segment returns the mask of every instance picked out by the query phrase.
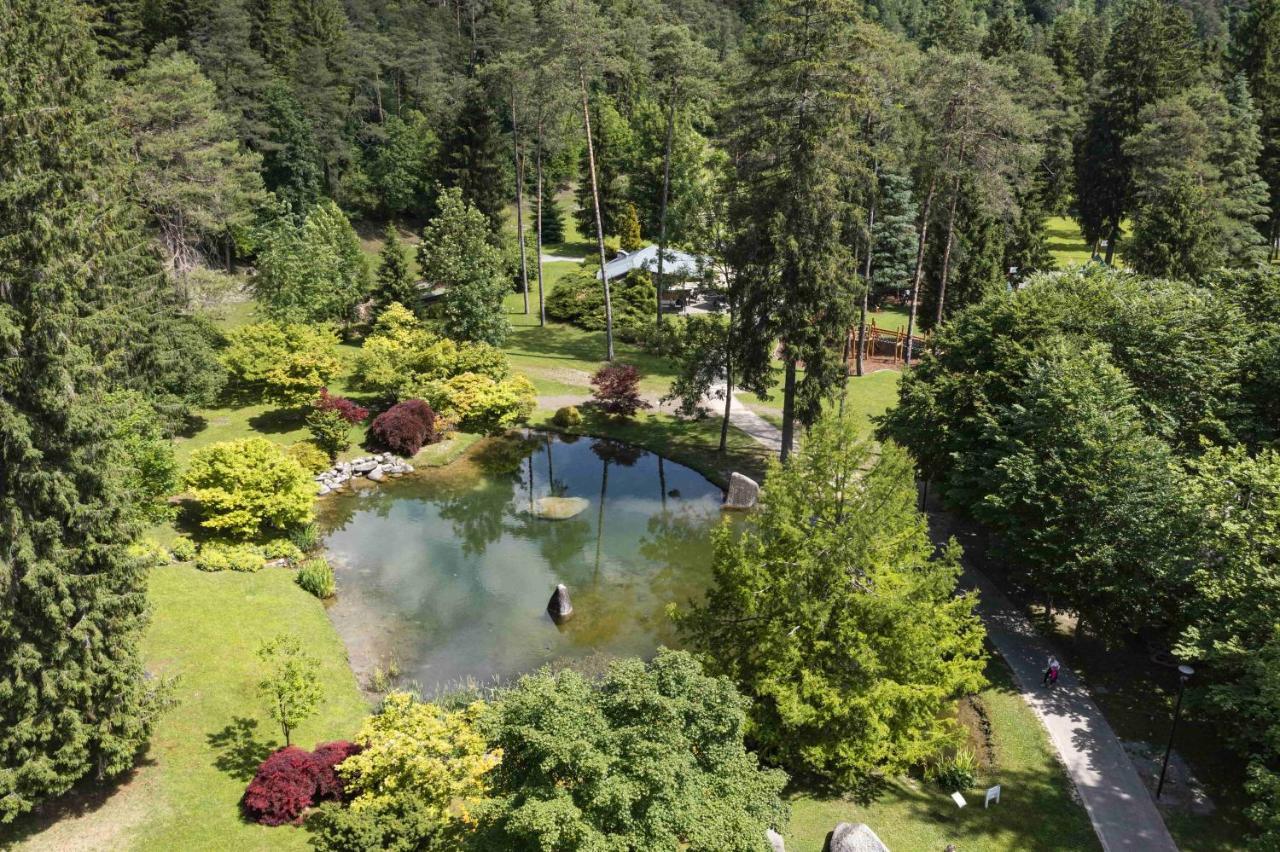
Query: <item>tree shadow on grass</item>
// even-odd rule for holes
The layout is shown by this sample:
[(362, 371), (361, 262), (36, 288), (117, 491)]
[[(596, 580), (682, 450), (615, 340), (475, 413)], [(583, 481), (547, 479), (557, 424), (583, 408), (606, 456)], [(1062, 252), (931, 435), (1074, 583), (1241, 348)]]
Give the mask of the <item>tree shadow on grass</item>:
[(207, 744), (219, 753), (214, 762), (216, 768), (238, 780), (246, 783), (252, 779), (261, 763), (277, 749), (277, 742), (269, 739), (259, 739), (258, 730), (259, 720), (237, 716), (224, 728), (207, 736)]
[(274, 409), (249, 418), (248, 423), (251, 428), (258, 432), (266, 434), (274, 434), (287, 433), (305, 427), (305, 418), (299, 409)]
[(143, 755), (128, 772), (104, 781), (98, 781), (91, 776), (79, 782), (63, 795), (40, 804), (31, 812), (18, 817), (12, 824), (0, 826), (0, 849), (14, 848), (20, 843), (45, 831), (61, 821), (83, 817), (97, 811), (108, 804), (117, 793), (136, 779), (139, 769), (155, 766), (155, 760)]

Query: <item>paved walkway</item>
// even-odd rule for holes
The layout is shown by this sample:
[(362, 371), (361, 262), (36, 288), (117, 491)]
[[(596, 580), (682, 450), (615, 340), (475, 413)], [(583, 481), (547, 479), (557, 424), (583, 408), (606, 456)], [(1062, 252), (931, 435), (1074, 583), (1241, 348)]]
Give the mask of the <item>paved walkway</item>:
[[(1177, 852), (1176, 846), (1151, 796), (1105, 717), (1073, 672), (1062, 666), (1058, 686), (1051, 690), (1040, 686), (1050, 649), (1035, 631), (1029, 620), (979, 571), (967, 564), (961, 583), (980, 592), (979, 611), (991, 641), (1012, 670), (1023, 699), (1042, 722), (1084, 804), (1104, 851), (1137, 850), (1144, 852)], [(780, 447), (781, 431), (735, 401), (734, 412), (743, 411), (743, 424), (731, 413), (731, 422), (773, 450)], [(931, 533), (942, 542), (951, 534), (947, 517), (941, 513), (932, 516)], [(1050, 825), (1053, 815), (1044, 815)], [(1015, 788), (1006, 793), (1017, 796)]]
[[(735, 395), (730, 410), (730, 423), (734, 426), (754, 439), (775, 454), (780, 453), (782, 444), (780, 430), (762, 417), (744, 405)], [(716, 399), (716, 393), (724, 393), (724, 385), (713, 388), (711, 394), (703, 400), (704, 406), (713, 412), (719, 412), (723, 418), (724, 399)]]

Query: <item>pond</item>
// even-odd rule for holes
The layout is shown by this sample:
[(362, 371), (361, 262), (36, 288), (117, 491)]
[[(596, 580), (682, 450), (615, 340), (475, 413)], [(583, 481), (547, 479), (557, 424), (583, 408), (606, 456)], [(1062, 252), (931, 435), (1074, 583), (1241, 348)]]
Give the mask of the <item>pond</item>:
[[(414, 682), (427, 694), (469, 683), (489, 684), (554, 662), (594, 670), (615, 657), (652, 654), (659, 645), (677, 642), (665, 607), (700, 597), (710, 577), (710, 528), (719, 520), (722, 491), (695, 471), (629, 445), (606, 440), (530, 432), (519, 438), (490, 440), (464, 459), (375, 487), (325, 498), (319, 514), (340, 590), (329, 611), (363, 684), (375, 666), (398, 665), (402, 682)], [(558, 627), (545, 610), (557, 582), (569, 587), (574, 616)], [(570, 519), (552, 520), (537, 516), (547, 497), (568, 497), (584, 509)]]

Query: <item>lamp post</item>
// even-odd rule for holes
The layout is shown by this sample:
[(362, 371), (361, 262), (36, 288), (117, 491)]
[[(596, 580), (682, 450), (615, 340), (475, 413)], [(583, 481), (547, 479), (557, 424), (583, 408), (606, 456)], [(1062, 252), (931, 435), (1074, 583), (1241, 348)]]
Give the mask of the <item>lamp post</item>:
[(1184, 687), (1186, 683), (1194, 673), (1194, 669), (1190, 665), (1178, 665), (1179, 677), (1179, 683), (1176, 704), (1168, 742), (1164, 756), (1162, 768), (1156, 794), (1157, 801), (1159, 799), (1163, 788), (1171, 750), (1180, 715)]

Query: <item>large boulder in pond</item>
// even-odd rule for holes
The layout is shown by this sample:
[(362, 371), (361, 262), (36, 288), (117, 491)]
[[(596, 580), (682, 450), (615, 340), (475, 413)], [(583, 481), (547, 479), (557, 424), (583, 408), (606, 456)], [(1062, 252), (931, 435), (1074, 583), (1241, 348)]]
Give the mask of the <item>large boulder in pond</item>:
[(723, 508), (737, 510), (749, 510), (756, 505), (759, 494), (759, 486), (754, 480), (734, 471), (731, 475), (730, 483)]
[(562, 584), (558, 584), (547, 606), (547, 610), (556, 624), (561, 624), (568, 620), (573, 614), (573, 609), (566, 586)]
[(829, 852), (889, 852), (888, 848), (868, 825), (859, 823), (855, 825), (847, 823), (839, 823), (832, 832), (828, 848)]
[(589, 506), (589, 501), (580, 497), (562, 497), (549, 496), (536, 499), (533, 505), (533, 514), (539, 518), (554, 520), (564, 520), (574, 517), (584, 511)]

